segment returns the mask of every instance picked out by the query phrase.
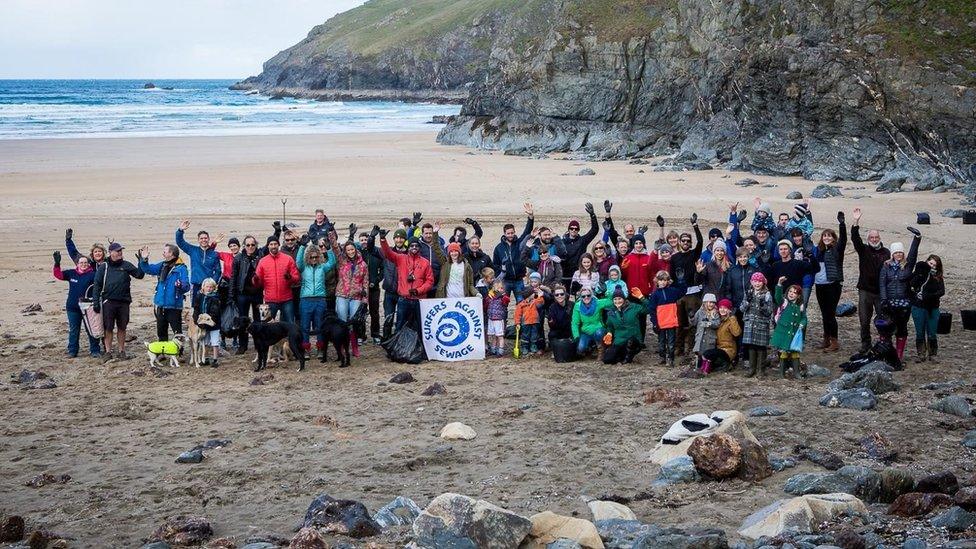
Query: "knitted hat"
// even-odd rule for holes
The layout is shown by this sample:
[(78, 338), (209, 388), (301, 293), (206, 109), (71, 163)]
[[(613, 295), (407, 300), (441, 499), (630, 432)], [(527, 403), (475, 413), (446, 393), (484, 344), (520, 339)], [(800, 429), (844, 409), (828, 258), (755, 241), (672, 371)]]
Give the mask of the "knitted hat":
[(639, 241), (646, 246), (646, 241), (644, 236), (640, 234), (635, 234), (630, 240), (630, 245), (633, 246), (635, 242)]
[(713, 253), (717, 250), (721, 249), (722, 251), (727, 252), (726, 242), (722, 239), (719, 239), (714, 241), (711, 248)]
[(721, 308), (725, 308), (729, 310), (733, 310), (733, 305), (730, 299), (724, 298), (718, 302), (718, 307)]
[(756, 272), (751, 275), (750, 281), (751, 279), (751, 282), (760, 282), (766, 285), (767, 281), (767, 280), (765, 276), (762, 272)]
[(800, 203), (794, 206), (794, 212), (798, 218), (805, 218), (808, 213), (808, 208), (804, 204)]
[(618, 285), (618, 286), (615, 287), (612, 298), (626, 298), (626, 295), (622, 287)]
[(895, 242), (889, 245), (889, 250), (891, 254), (899, 252), (904, 253), (904, 247), (903, 243), (899, 242)]
[(236, 245), (240, 246), (240, 242), (238, 238), (234, 237), (232, 237), (227, 241), (228, 246), (235, 245)]
[(576, 228), (577, 230), (580, 229), (580, 224), (578, 220), (573, 219), (569, 222), (568, 227), (570, 229)]
[(273, 242), (281, 244), (280, 243), (279, 237), (275, 236), (276, 235), (272, 235), (268, 237), (266, 241), (266, 245), (267, 245)]
[(398, 229), (393, 233), (394, 238), (402, 238), (406, 239), (407, 238), (407, 234), (405, 230), (403, 229)]
[(416, 237), (411, 237), (408, 241), (408, 246), (420, 245), (420, 240)]
[(702, 302), (711, 302), (715, 303), (716, 302), (716, 298), (715, 294), (711, 293), (705, 293), (702, 299)]
[(772, 215), (771, 207), (770, 207), (768, 203), (761, 203), (758, 209), (758, 211), (767, 213), (767, 215)]
[(779, 241), (778, 240), (777, 247), (785, 245), (792, 249), (793, 245), (790, 241), (786, 239), (783, 239)]
[(708, 234), (708, 238), (719, 238), (723, 235), (722, 234), (721, 230), (717, 228), (713, 228), (709, 230)]
[(455, 251), (459, 253), (461, 252), (461, 247), (459, 243), (457, 242), (452, 242), (448, 244), (447, 248), (447, 252), (449, 253), (453, 251)]
[(659, 253), (673, 253), (674, 251), (672, 247), (668, 244), (664, 243), (666, 244), (661, 245), (661, 246), (658, 250)]
[(533, 271), (529, 276), (530, 280), (533, 279), (541, 281), (542, 280), (542, 276), (539, 272)]

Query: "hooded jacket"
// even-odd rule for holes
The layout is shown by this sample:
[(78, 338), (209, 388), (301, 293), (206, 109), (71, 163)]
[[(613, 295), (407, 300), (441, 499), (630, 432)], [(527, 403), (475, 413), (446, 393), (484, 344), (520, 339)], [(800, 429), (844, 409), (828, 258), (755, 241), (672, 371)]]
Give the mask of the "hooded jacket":
[(499, 277), (507, 281), (513, 282), (521, 280), (525, 275), (525, 266), (521, 258), (521, 249), (525, 240), (532, 230), (534, 226), (534, 217), (528, 217), (523, 233), (510, 243), (503, 235), (493, 251), (493, 261), (496, 278)]
[(325, 279), (328, 272), (336, 267), (336, 258), (334, 252), (328, 251), (326, 255), (325, 261), (316, 265), (308, 265), (305, 261), (306, 246), (303, 246), (298, 249), (296, 266), (301, 275), (301, 284), (300, 297), (304, 298), (315, 297), (327, 298), (327, 292)]
[(357, 247), (354, 259), (349, 259), (344, 250), (345, 244), (341, 248), (336, 242), (333, 247), (333, 253), (337, 263), (337, 281), (335, 291), (335, 295), (346, 299), (365, 300), (368, 293), (368, 271), (366, 262)]
[(177, 257), (165, 277), (162, 276), (166, 261), (149, 264), (145, 258), (140, 258), (139, 267), (144, 273), (158, 277), (153, 301), (155, 307), (166, 309), (183, 309), (185, 295), (191, 288), (186, 266), (181, 259)]
[(99, 265), (95, 273), (93, 293), (93, 301), (100, 303), (110, 300), (131, 303), (130, 278), (142, 279), (144, 275), (143, 271), (126, 260), (113, 261), (109, 259)]
[(642, 341), (639, 318), (649, 313), (647, 299), (642, 299), (637, 303), (625, 301), (621, 310), (612, 305), (606, 309), (606, 323), (607, 331), (613, 335), (613, 345), (623, 345), (629, 341), (633, 340), (638, 342)]
[[(392, 251), (385, 238), (380, 240), (381, 248), (385, 258), (395, 264), (397, 269), (397, 293), (402, 298), (415, 300), (426, 297), (427, 293), (434, 287), (434, 278), (430, 263), (419, 254), (415, 255), (408, 253), (400, 253)], [(416, 295), (409, 294), (411, 289), (416, 291)]]
[(175, 241), (178, 247), (188, 256), (190, 264), (190, 280), (192, 284), (201, 284), (206, 278), (212, 278), (216, 281), (221, 280), (222, 268), (222, 264), (217, 251), (211, 248), (204, 249), (197, 245), (192, 245), (187, 242), (184, 237), (184, 231), (178, 228), (175, 233)]
[(909, 284), (913, 275), (913, 270), (917, 259), (920, 237), (914, 237), (910, 249), (906, 257), (904, 266), (899, 265), (892, 258), (885, 262), (881, 268), (879, 281), (880, 289), (879, 295), (882, 300), (908, 300), (910, 296)]

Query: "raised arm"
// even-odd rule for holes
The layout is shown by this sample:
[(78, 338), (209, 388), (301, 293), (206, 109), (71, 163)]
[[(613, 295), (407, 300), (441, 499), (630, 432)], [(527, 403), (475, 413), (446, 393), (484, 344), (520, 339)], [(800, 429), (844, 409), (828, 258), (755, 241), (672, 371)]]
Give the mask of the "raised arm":
[(81, 255), (75, 244), (73, 240), (73, 231), (71, 228), (67, 228), (65, 234), (65, 244), (66, 250), (68, 254), (72, 261), (76, 263), (81, 256)]

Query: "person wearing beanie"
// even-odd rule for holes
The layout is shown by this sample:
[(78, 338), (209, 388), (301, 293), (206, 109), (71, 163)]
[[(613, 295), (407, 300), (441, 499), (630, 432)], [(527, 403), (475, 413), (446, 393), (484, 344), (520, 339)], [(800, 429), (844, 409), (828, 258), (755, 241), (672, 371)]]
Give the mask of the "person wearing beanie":
[(655, 250), (652, 250), (649, 255), (650, 257), (650, 263), (648, 267), (653, 275), (661, 271), (666, 271), (670, 273), (671, 267), (671, 258), (673, 257), (674, 249), (670, 244), (664, 243)]
[(608, 270), (608, 275), (607, 279), (604, 283), (605, 295), (612, 296), (614, 292), (617, 288), (620, 288), (624, 295), (629, 295), (629, 289), (626, 283), (622, 278), (622, 275), (620, 267), (616, 265), (611, 265)]
[[(653, 265), (652, 256), (648, 254), (645, 246), (646, 242), (643, 234), (636, 234), (631, 240), (632, 251), (620, 260), (620, 268), (627, 286), (632, 292), (636, 289), (641, 295), (648, 296), (654, 291), (653, 283), (656, 272), (652, 270)], [(646, 317), (640, 317), (641, 334), (646, 335)]]
[(794, 206), (794, 214), (789, 220), (786, 225), (787, 231), (797, 228), (801, 229), (805, 238), (808, 240), (811, 238), (814, 229), (812, 221), (812, 216), (807, 203), (799, 203)]
[(907, 339), (907, 325), (911, 314), (910, 291), (910, 284), (917, 259), (919, 246), (921, 239), (921, 233), (915, 227), (907, 227), (914, 237), (907, 257), (902, 243), (896, 242), (890, 245), (891, 258), (883, 264), (880, 271), (879, 286), (882, 310), (895, 325), (895, 347), (900, 361), (903, 357)]
[[(735, 262), (726, 273), (727, 277), (726, 296), (732, 303), (731, 309), (740, 326), (744, 323), (742, 312), (739, 307), (745, 298), (747, 292), (751, 285), (752, 276), (759, 271), (750, 263), (750, 254), (748, 248), (744, 247), (736, 250)], [(744, 346), (737, 345), (738, 354), (732, 359), (737, 365), (744, 355)]]
[(741, 340), (745, 355), (748, 357), (749, 369), (746, 377), (753, 377), (757, 375), (757, 369), (761, 376), (766, 377), (766, 360), (770, 338), (770, 329), (774, 307), (772, 298), (767, 285), (767, 280), (762, 272), (754, 272), (750, 278), (750, 285), (739, 307), (742, 315), (743, 331)]
[(758, 196), (754, 200), (755, 211), (753, 220), (751, 224), (751, 230), (755, 233), (759, 228), (763, 228), (768, 232), (772, 232), (775, 226), (771, 208), (768, 203), (764, 203)]
[[(393, 331), (398, 301), (399, 300), (396, 263), (387, 259), (380, 248), (376, 244), (376, 238), (380, 233), (379, 225), (374, 225), (370, 233), (370, 237), (367, 243), (367, 253), (372, 254), (383, 260), (383, 272), (381, 286), (383, 293), (383, 338), (386, 339), (393, 335)], [(393, 233), (393, 243), (392, 252), (398, 254), (407, 254), (407, 230), (398, 227)]]
[(415, 237), (410, 239), (407, 248), (407, 253), (399, 253), (392, 250), (386, 240), (387, 230), (378, 230), (383, 256), (396, 265), (397, 291), (398, 297), (396, 311), (395, 331), (399, 331), (403, 326), (409, 323), (410, 327), (419, 334), (420, 330), (420, 318), (419, 299), (424, 298), (435, 284), (433, 272), (429, 262), (420, 255), (420, 243)]
[(658, 346), (659, 364), (667, 364), (668, 368), (674, 366), (676, 338), (679, 325), (679, 314), (678, 301), (686, 295), (687, 288), (682, 284), (673, 284), (670, 275), (667, 271), (661, 270), (655, 276), (656, 289), (648, 299), (648, 309), (651, 326), (658, 337)]
[(699, 371), (704, 374), (725, 370), (729, 368), (733, 359), (737, 356), (737, 339), (742, 333), (741, 326), (733, 312), (734, 308), (732, 302), (728, 299), (721, 299), (717, 304), (719, 322), (715, 332), (715, 347), (705, 350), (702, 354)]
[[(565, 249), (564, 255), (560, 256), (563, 269), (563, 278), (562, 283), (566, 286), (571, 288), (573, 276), (580, 267), (580, 262), (588, 247), (598, 235), (598, 223), (592, 203), (586, 203), (584, 207), (590, 221), (590, 227), (586, 233), (581, 235), (581, 227), (580, 222), (574, 219), (569, 223), (567, 232), (562, 236), (561, 241)], [(596, 271), (595, 262), (591, 256), (592, 268)]]
[[(812, 240), (809, 239), (800, 228), (795, 227), (790, 230), (790, 239), (793, 249), (793, 255), (796, 260), (812, 259), (818, 261), (818, 270), (820, 269), (819, 260), (814, 252), (814, 246)], [(811, 296), (814, 284), (816, 271), (805, 273), (802, 278), (801, 285), (803, 292), (804, 307), (807, 307)]]
[(819, 269), (819, 263), (812, 255), (808, 255), (798, 260), (794, 254), (793, 243), (788, 240), (784, 239), (778, 242), (777, 249), (778, 259), (771, 264), (768, 270), (767, 275), (770, 285), (779, 283), (780, 279), (785, 278), (787, 286), (796, 285), (802, 287), (804, 277), (815, 274)]
[(442, 266), (439, 279), (435, 293), (435, 298), (451, 298), (474, 297), (479, 295), (474, 285), (474, 273), (472, 267), (464, 257), (462, 251), (462, 245), (457, 241), (448, 243), (446, 255), (438, 246), (434, 248), (435, 255)]
[(267, 246), (268, 254), (261, 258), (257, 263), (253, 277), (253, 285), (258, 288), (262, 288), (264, 303), (269, 305), (272, 319), (280, 313), (279, 321), (295, 323), (296, 315), (291, 287), (293, 283), (300, 283), (300, 277), (295, 260), (289, 255), (281, 251), (280, 243), (277, 236), (273, 235), (267, 238)]
[(819, 269), (814, 278), (816, 296), (823, 323), (823, 341), (820, 347), (826, 352), (839, 352), (838, 325), (836, 317), (836, 309), (840, 299), (844, 280), (843, 265), (847, 242), (846, 218), (844, 212), (838, 211), (837, 218), (839, 226), (837, 232), (829, 228), (822, 231), (819, 243), (812, 249), (814, 258), (819, 262)]
[(705, 352), (715, 347), (717, 335), (717, 329), (721, 322), (718, 311), (716, 295), (707, 292), (703, 297), (701, 308), (697, 311), (692, 319), (691, 324), (696, 327), (695, 345), (693, 349), (695, 356), (693, 366), (696, 371), (703, 371), (703, 357)]
[(732, 265), (728, 256), (728, 248), (722, 238), (712, 242), (712, 252), (706, 260), (707, 254), (703, 253), (702, 258), (696, 265), (696, 270), (698, 274), (698, 280), (701, 284), (703, 292), (713, 294), (720, 298), (728, 296), (730, 280), (728, 272)]
[[(770, 346), (779, 351), (780, 374), (785, 379), (787, 370), (792, 368), (795, 379), (800, 379), (802, 375), (801, 371), (800, 352), (802, 348), (802, 334), (797, 333), (805, 330), (808, 320), (803, 301), (802, 288), (796, 284), (789, 285), (783, 276), (776, 285), (774, 301), (777, 307), (775, 314), (775, 326), (770, 341)], [(798, 338), (800, 343), (794, 343)]]
[(648, 315), (648, 301), (644, 294), (637, 288), (631, 288), (631, 295), (637, 302), (630, 302), (620, 287), (614, 289), (612, 301), (613, 305), (607, 309), (605, 344), (609, 346), (604, 351), (603, 360), (604, 364), (631, 363), (636, 356), (644, 346), (641, 322)]

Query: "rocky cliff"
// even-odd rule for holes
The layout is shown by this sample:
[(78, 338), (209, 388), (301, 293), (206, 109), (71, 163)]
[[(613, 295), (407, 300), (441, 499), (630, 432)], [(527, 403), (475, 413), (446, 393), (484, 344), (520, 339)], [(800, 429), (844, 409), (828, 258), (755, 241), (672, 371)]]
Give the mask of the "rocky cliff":
[(519, 49), (503, 44), (493, 45), (485, 78), (474, 84), (458, 118), (447, 125), (437, 137), (441, 143), (530, 152), (570, 151), (594, 159), (647, 156), (676, 153), (669, 165), (677, 169), (722, 166), (759, 173), (799, 175), (812, 179), (833, 179), (909, 181), (919, 188), (962, 185), (976, 177), (976, 2), (965, 0), (598, 0), (567, 2), (537, 2), (547, 5), (543, 29)]

